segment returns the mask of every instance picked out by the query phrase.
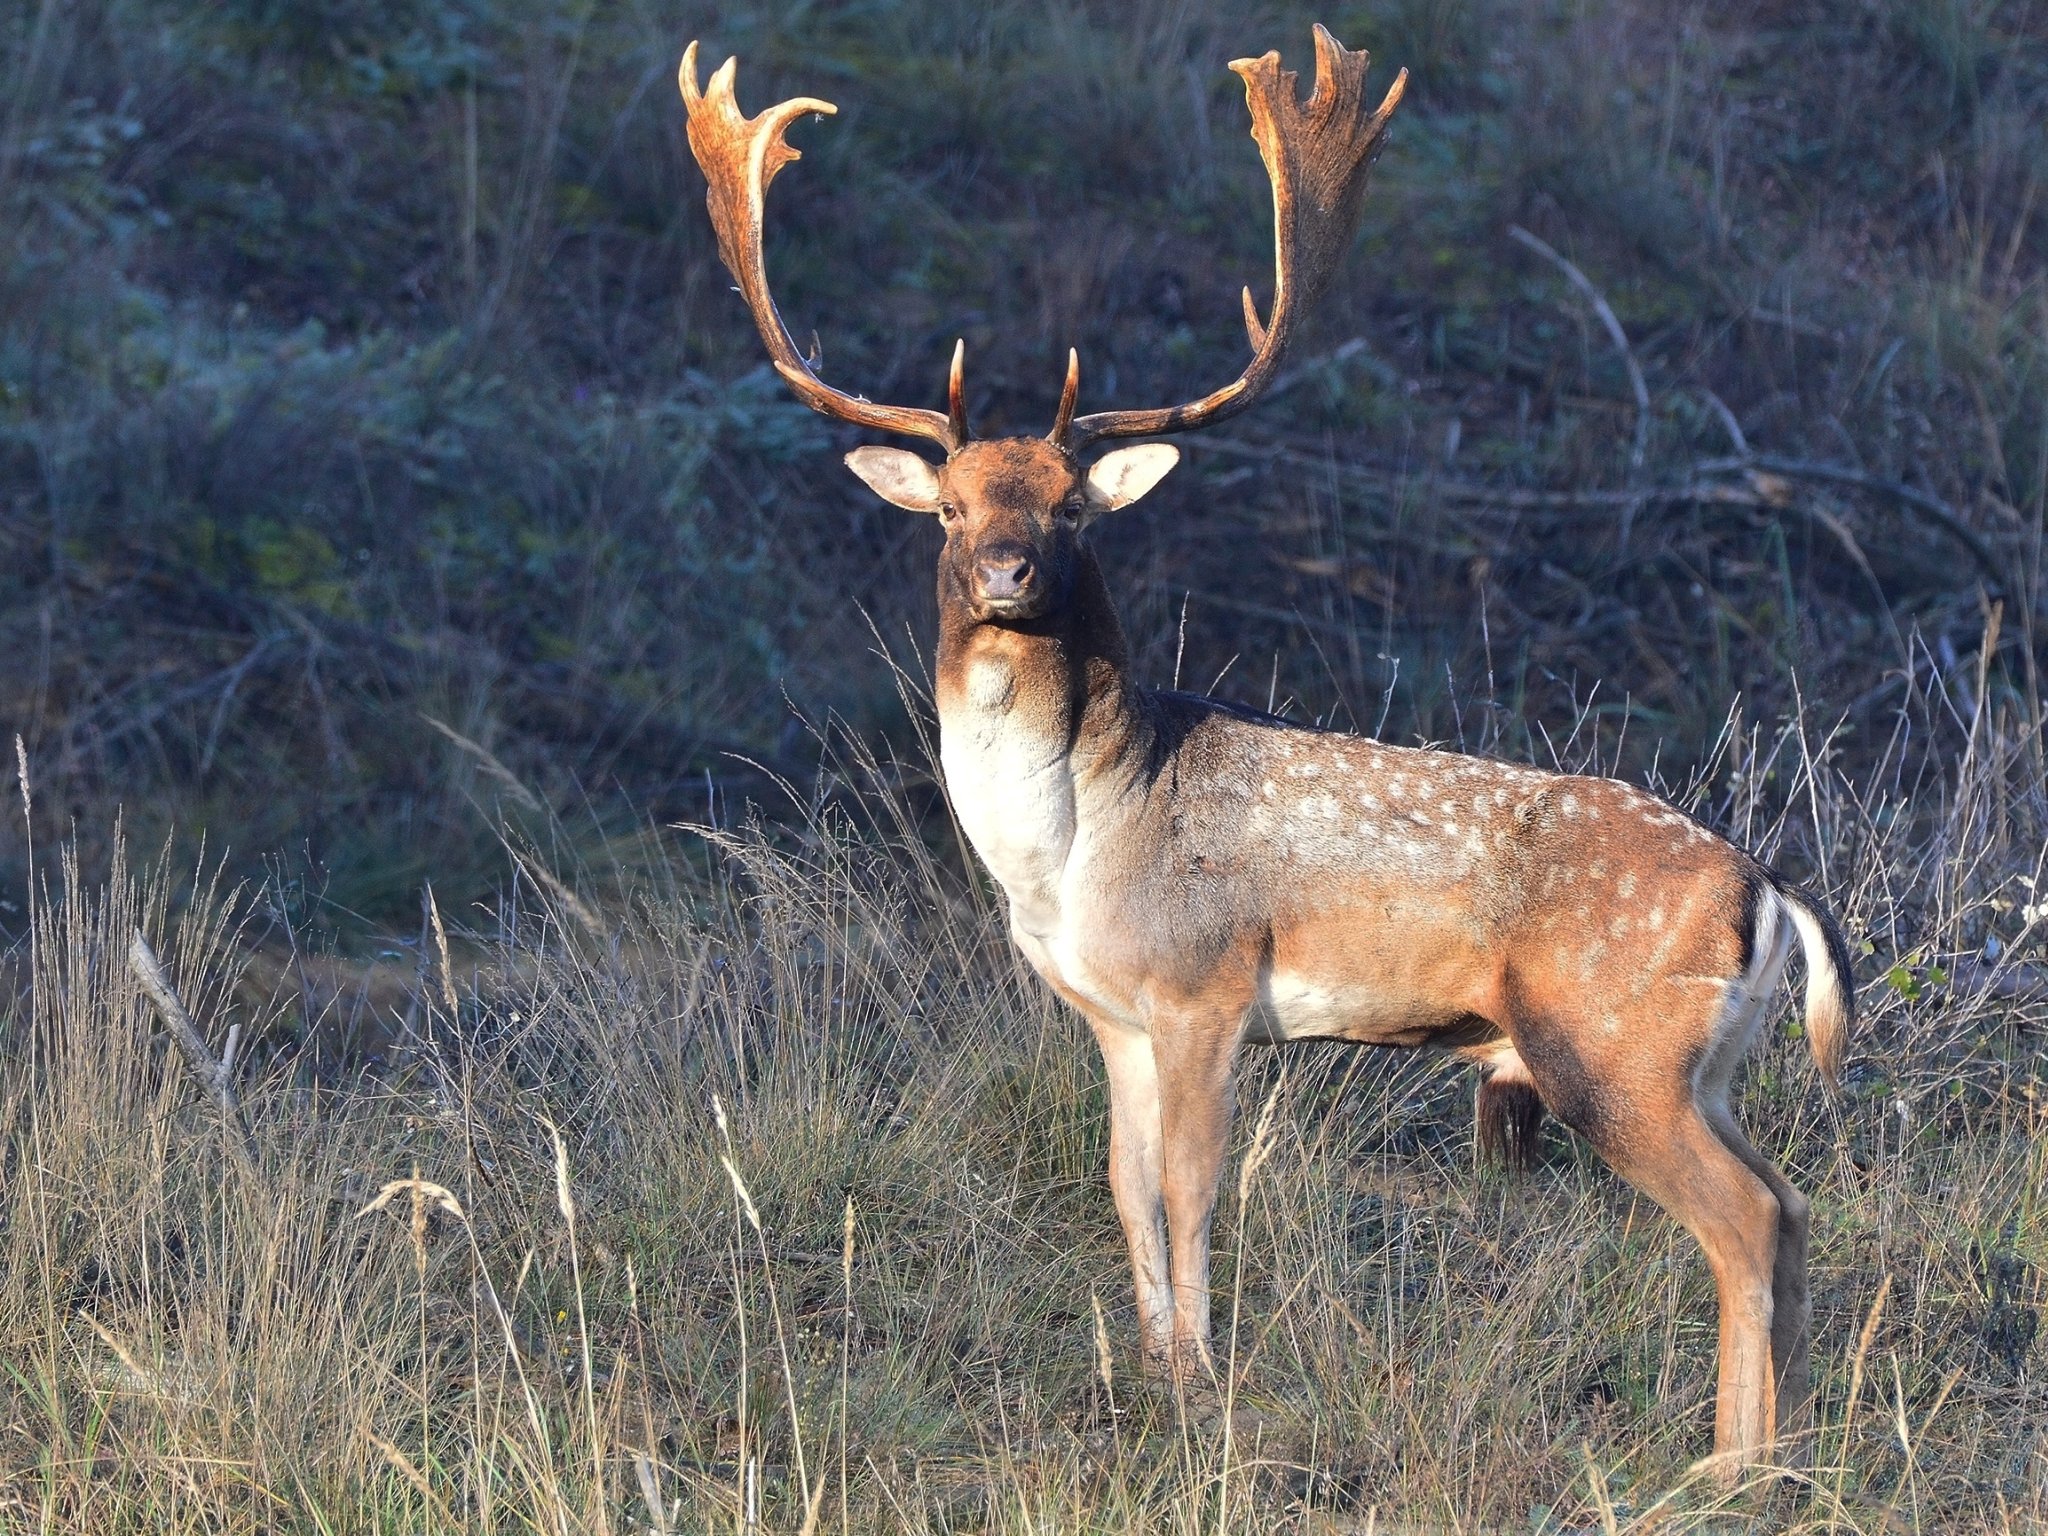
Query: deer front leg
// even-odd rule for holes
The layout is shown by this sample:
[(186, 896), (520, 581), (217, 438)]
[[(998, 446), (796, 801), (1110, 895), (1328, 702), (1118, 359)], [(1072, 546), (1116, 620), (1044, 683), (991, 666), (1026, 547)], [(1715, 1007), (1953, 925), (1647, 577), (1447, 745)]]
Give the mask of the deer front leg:
[(1233, 1070), (1242, 1019), (1197, 1014), (1155, 1019), (1151, 1047), (1157, 1064), (1164, 1149), (1162, 1184), (1172, 1250), (1173, 1315), (1172, 1366), (1176, 1378), (1184, 1382), (1203, 1372), (1211, 1374), (1209, 1260), (1210, 1230), (1234, 1106)]
[(1143, 1350), (1148, 1364), (1170, 1369), (1174, 1326), (1174, 1302), (1168, 1271), (1166, 1213), (1162, 1190), (1162, 1140), (1159, 1080), (1151, 1041), (1145, 1034), (1115, 1022), (1090, 1016), (1106, 1067), (1110, 1098), (1110, 1184), (1129, 1249)]

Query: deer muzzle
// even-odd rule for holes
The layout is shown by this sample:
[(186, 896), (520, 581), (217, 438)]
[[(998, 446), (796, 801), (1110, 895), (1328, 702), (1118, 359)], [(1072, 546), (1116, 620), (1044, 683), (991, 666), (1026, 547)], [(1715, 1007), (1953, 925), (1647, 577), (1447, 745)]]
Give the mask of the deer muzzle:
[(988, 609), (999, 612), (1025, 607), (1037, 599), (1040, 580), (1038, 567), (1030, 550), (1020, 544), (1005, 543), (989, 546), (978, 552), (974, 564), (977, 596)]

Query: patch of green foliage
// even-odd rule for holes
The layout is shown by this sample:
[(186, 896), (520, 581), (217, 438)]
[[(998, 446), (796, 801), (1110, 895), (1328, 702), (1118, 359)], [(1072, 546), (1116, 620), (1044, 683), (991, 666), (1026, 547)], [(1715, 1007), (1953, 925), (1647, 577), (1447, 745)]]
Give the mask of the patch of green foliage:
[[(598, 846), (634, 820), (694, 815), (708, 794), (773, 800), (814, 758), (791, 709), (902, 735), (890, 663), (929, 631), (929, 529), (865, 498), (835, 462), (856, 437), (808, 416), (781, 392), (716, 261), (671, 79), (693, 28), (711, 62), (736, 51), (749, 109), (803, 91), (837, 101), (771, 199), (770, 267), (793, 327), (820, 334), (828, 377), (877, 398), (930, 402), (957, 334), (982, 431), (1041, 431), (1069, 344), (1081, 348), (1087, 405), (1187, 399), (1242, 366), (1236, 290), (1270, 286), (1266, 192), (1227, 59), (1273, 47), (1306, 68), (1311, 11), (1297, 5), (731, 6), (696, 22), (557, 0), (377, 0), (377, 4), (54, 0), (0, 22), (0, 206), (0, 726), (25, 736), (56, 831), (118, 801), (145, 832), (176, 826), (247, 851), (290, 845), (313, 873), (373, 865), (393, 838), (478, 897), (505, 778), (424, 720), (442, 721)], [(1952, 534), (1887, 493), (1784, 480), (1743, 501), (1531, 502), (1527, 494), (1660, 490), (1738, 448), (1841, 466), (1941, 501), (2005, 574), (1986, 697), (2038, 727), (2039, 534), (2048, 469), (2040, 188), (2048, 58), (2026, 3), (1816, 4), (1761, 16), (1478, 0), (1392, 0), (1313, 13), (1413, 81), (1351, 257), (1283, 392), (1101, 534), (1145, 673), (1405, 738), (1526, 745), (1591, 698), (1638, 720), (1623, 766), (1681, 773), (1709, 750), (1733, 696), (1764, 720), (1806, 701), (1841, 717), (1852, 756), (1974, 686), (1986, 572)], [(1642, 467), (1625, 362), (1562, 275), (1505, 237), (1519, 222), (1571, 257), (1613, 306), (1653, 397)], [(370, 928), (410, 909), (397, 871), (360, 888)], [(19, 895), (25, 854), (0, 832), (0, 887)]]

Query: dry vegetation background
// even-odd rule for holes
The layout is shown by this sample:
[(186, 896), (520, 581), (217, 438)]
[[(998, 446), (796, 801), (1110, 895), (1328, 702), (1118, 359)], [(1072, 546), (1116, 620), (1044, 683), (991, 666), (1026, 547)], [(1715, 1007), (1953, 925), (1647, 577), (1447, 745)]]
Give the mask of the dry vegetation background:
[[(27, 765), (0, 844), (0, 1528), (59, 1531), (775, 1530), (1765, 1529), (2016, 1532), (2048, 1528), (2044, 1162), (2048, 1112), (2042, 529), (2048, 502), (2048, 12), (2031, 0), (1827, 0), (1719, 5), (1408, 0), (1380, 4), (650, 5), (640, 0), (39, 0), (0, 18), (0, 723)], [(802, 91), (840, 103), (778, 186), (769, 259), (793, 327), (821, 334), (829, 378), (884, 399), (933, 404), (956, 333), (984, 430), (1043, 430), (1069, 343), (1087, 364), (1084, 408), (1183, 399), (1241, 366), (1236, 286), (1269, 280), (1264, 186), (1227, 59), (1273, 46), (1306, 64), (1311, 19), (1415, 76), (1349, 266), (1278, 400), (1205, 441), (1157, 494), (1099, 531), (1144, 674), (1352, 728), (1648, 779), (1826, 894), (1852, 930), (1866, 1013), (1843, 1096), (1821, 1098), (1788, 1013), (1745, 1081), (1744, 1119), (1815, 1197), (1818, 1426), (1798, 1481), (1717, 1498), (1687, 1476), (1711, 1418), (1711, 1286), (1693, 1244), (1555, 1131), (1542, 1169), (1516, 1184), (1471, 1169), (1468, 1082), (1434, 1063), (1308, 1049), (1258, 1060), (1244, 1099), (1271, 1114), (1217, 1221), (1234, 1412), (1193, 1419), (1137, 1381), (1121, 1242), (1104, 1185), (1103, 1091), (1086, 1035), (1019, 966), (936, 792), (921, 685), (935, 530), (869, 498), (835, 462), (849, 441), (784, 398), (717, 266), (672, 79), (683, 43), (739, 54), (749, 109)], [(171, 1054), (126, 962), (139, 923), (238, 1088), (249, 1145)], [(1625, 352), (1562, 270), (1508, 230), (1547, 241), (1612, 305)]]

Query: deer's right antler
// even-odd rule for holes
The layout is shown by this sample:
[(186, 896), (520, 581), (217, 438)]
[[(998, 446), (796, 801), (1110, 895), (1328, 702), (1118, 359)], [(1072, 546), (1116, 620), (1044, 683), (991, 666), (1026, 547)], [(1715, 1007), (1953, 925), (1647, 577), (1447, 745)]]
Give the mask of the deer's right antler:
[(962, 382), (964, 344), (956, 344), (949, 380), (948, 412), (876, 404), (836, 390), (819, 379), (792, 339), (775, 306), (766, 278), (762, 244), (765, 189), (782, 167), (801, 157), (783, 138), (792, 121), (806, 114), (834, 114), (834, 105), (811, 97), (782, 101), (750, 120), (741, 114), (734, 95), (735, 59), (728, 59), (699, 90), (696, 41), (691, 42), (678, 70), (680, 88), (687, 112), (688, 143), (708, 182), (707, 202), (722, 259), (747, 302), (775, 368), (802, 401), (820, 413), (879, 430), (930, 439), (951, 452), (968, 439)]

